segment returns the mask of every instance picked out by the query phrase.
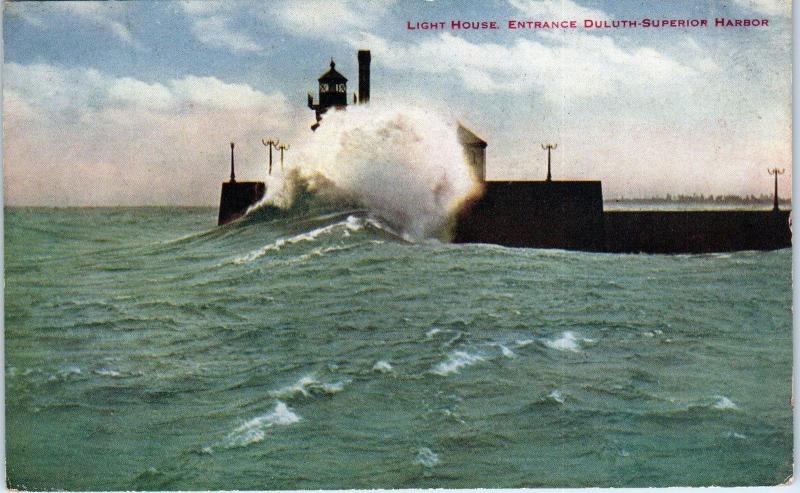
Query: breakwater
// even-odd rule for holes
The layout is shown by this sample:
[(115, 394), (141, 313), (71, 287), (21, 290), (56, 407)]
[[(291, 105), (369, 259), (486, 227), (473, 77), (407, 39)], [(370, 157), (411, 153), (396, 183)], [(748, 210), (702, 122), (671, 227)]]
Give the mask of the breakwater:
[(491, 243), (514, 247), (549, 248), (620, 253), (698, 253), (746, 250), (772, 250), (791, 247), (790, 211), (754, 211), (732, 210), (697, 211), (603, 211), (601, 181), (497, 181), (487, 182), (483, 196), (460, 212), (455, 223), (453, 241), (457, 243)]
[(226, 224), (244, 215), (251, 206), (259, 202), (264, 196), (266, 189), (264, 182), (237, 182), (234, 181), (222, 183), (222, 187), (218, 219), (218, 225)]

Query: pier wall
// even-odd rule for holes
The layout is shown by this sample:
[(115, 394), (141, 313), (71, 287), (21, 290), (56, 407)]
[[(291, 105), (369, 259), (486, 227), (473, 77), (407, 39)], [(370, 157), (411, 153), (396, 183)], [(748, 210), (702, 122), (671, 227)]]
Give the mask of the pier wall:
[(457, 218), (453, 241), (459, 243), (490, 243), (513, 247), (556, 248), (579, 250), (602, 250), (604, 246), (603, 237), (602, 189), (600, 181), (490, 181), (485, 183), (484, 195), (462, 211)]
[(614, 211), (604, 213), (606, 251), (619, 253), (628, 252), (667, 253), (698, 253), (746, 250), (770, 250), (791, 247), (791, 236), (788, 211), (754, 211), (726, 210), (722, 211)]
[(453, 241), (457, 243), (487, 243), (513, 247), (548, 248), (619, 253), (661, 253), (666, 254), (719, 252), (743, 250), (771, 250), (791, 247), (789, 211), (755, 211), (733, 210), (697, 211), (603, 211), (601, 183), (597, 181), (491, 181), (485, 183), (485, 193), (481, 198), (464, 208), (457, 217)]
[(266, 188), (264, 182), (226, 182), (222, 184), (222, 188), (218, 219), (218, 225), (226, 224), (242, 216), (247, 210), (251, 206), (259, 202), (265, 194)]

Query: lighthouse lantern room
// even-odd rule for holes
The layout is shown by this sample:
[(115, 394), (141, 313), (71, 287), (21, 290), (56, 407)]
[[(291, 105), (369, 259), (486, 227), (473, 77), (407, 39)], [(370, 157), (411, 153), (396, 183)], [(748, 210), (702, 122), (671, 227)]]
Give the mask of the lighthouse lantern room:
[[(319, 123), (322, 114), (332, 107), (337, 108), (343, 108), (347, 106), (347, 78), (345, 77), (335, 69), (335, 63), (332, 58), (330, 64), (330, 69), (318, 79), (319, 83), (319, 104), (314, 104), (313, 97), (310, 93), (308, 96), (308, 107), (316, 111), (316, 119)], [(311, 128), (316, 129), (318, 123)]]

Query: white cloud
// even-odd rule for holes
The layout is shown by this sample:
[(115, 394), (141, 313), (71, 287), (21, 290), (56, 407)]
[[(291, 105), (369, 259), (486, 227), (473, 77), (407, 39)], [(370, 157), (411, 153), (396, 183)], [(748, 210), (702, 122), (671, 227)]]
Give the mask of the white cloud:
[(5, 14), (9, 15), (12, 17), (17, 17), (21, 19), (32, 26), (42, 29), (46, 28), (45, 22), (43, 20), (38, 14), (37, 10), (40, 10), (40, 4), (37, 2), (28, 3), (11, 2), (4, 4)]
[(789, 0), (734, 0), (735, 3), (741, 7), (760, 14), (771, 16), (781, 16), (790, 17), (792, 8), (791, 1)]
[(202, 77), (188, 76), (183, 79), (172, 81), (171, 85), (175, 95), (185, 101), (214, 108), (229, 110), (251, 107), (272, 108), (279, 112), (285, 110), (288, 104), (282, 94), (266, 94), (256, 90), (245, 84), (238, 84), (226, 83), (214, 77)]
[(209, 17), (195, 19), (192, 28), (193, 33), (202, 42), (213, 47), (228, 48), (235, 52), (257, 52), (262, 50), (262, 47), (245, 34), (240, 32), (236, 32), (230, 29), (227, 19), (220, 16), (211, 16)]
[(652, 89), (658, 86), (679, 84), (696, 75), (700, 68), (690, 66), (648, 47), (623, 48), (611, 37), (575, 33), (565, 36), (555, 33), (544, 34), (538, 39), (519, 38), (513, 44), (475, 43), (448, 33), (444, 33), (413, 44), (392, 43), (376, 36), (366, 35), (366, 40), (374, 54), (373, 60), (388, 67), (398, 67), (423, 73), (456, 75), (468, 89), (482, 93), (504, 92), (517, 93), (534, 90), (553, 103), (568, 98), (588, 98), (620, 93), (633, 89)]
[(394, 0), (374, 0), (368, 1), (344, 0), (335, 2), (326, 0), (290, 0), (273, 6), (264, 12), (264, 18), (271, 18), (274, 14), (282, 27), (296, 35), (309, 38), (342, 40), (350, 38), (355, 31), (366, 30), (376, 25)]
[(524, 14), (536, 19), (543, 20), (580, 19), (612, 19), (612, 17), (600, 10), (583, 7), (570, 0), (509, 0), (509, 3)]
[(39, 113), (16, 91), (9, 89), (5, 89), (3, 95), (3, 111), (7, 114), (13, 115), (19, 122), (26, 122), (34, 120), (39, 117)]
[(7, 204), (75, 205), (214, 204), (218, 200), (219, 184), (228, 175), (228, 141), (237, 142), (237, 175), (243, 179), (263, 179), (264, 150), (259, 138), (270, 134), (292, 143), (297, 132), (308, 133), (309, 114), (305, 108), (292, 107), (280, 92), (266, 93), (245, 84), (232, 84), (213, 77), (188, 76), (164, 82), (148, 82), (130, 78), (117, 78), (92, 69), (71, 69), (43, 64), (23, 65), (9, 62), (5, 67), (4, 94), (4, 186)]
[(150, 84), (131, 78), (122, 78), (109, 81), (107, 89), (108, 93), (108, 100), (118, 103), (134, 105), (153, 110), (165, 110), (174, 106), (175, 102), (175, 98), (169, 89), (163, 85), (158, 83)]
[(52, 2), (10, 3), (4, 6), (8, 14), (18, 17), (27, 23), (40, 29), (47, 29), (48, 14), (57, 13), (66, 14), (80, 21), (92, 24), (108, 32), (121, 41), (137, 49), (142, 49), (142, 45), (134, 37), (124, 22), (129, 7), (126, 2), (116, 1), (101, 2), (91, 1), (59, 1)]
[(222, 12), (229, 12), (233, 6), (233, 2), (225, 2), (218, 0), (209, 0), (205, 1), (191, 0), (184, 0), (180, 2), (181, 7), (187, 14), (196, 15), (213, 15)]
[(199, 77), (191, 75), (164, 83), (149, 83), (128, 77), (115, 78), (92, 69), (71, 69), (45, 64), (24, 65), (16, 63), (7, 63), (5, 67), (5, 88), (17, 94), (31, 105), (40, 107), (55, 115), (68, 119), (76, 115), (111, 107), (129, 107), (133, 109), (160, 111), (177, 111), (189, 106), (196, 106), (226, 110), (257, 107), (262, 108), (273, 108), (277, 111), (285, 111), (289, 105), (283, 95), (277, 92), (270, 94), (263, 93), (246, 84), (228, 83), (214, 77)]
[(103, 29), (108, 31), (120, 40), (137, 48), (141, 48), (140, 43), (135, 39), (130, 31), (122, 21), (127, 14), (128, 7), (125, 2), (113, 1), (106, 2), (82, 1), (65, 1), (48, 4), (49, 7), (69, 13), (80, 19), (94, 24)]
[(199, 41), (212, 47), (228, 49), (234, 52), (260, 52), (263, 48), (247, 34), (243, 32), (234, 30), (231, 26), (233, 21), (232, 17), (238, 4), (230, 2), (210, 1), (206, 2), (192, 1), (183, 1), (179, 4), (192, 22), (191, 31)]

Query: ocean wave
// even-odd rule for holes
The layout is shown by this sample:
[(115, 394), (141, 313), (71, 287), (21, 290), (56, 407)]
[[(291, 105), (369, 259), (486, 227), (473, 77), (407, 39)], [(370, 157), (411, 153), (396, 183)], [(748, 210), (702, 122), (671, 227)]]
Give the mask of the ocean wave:
[(353, 216), (348, 216), (346, 220), (338, 222), (311, 230), (288, 238), (280, 238), (272, 243), (265, 245), (242, 256), (234, 258), (231, 262), (235, 264), (242, 264), (249, 263), (264, 256), (271, 251), (279, 251), (286, 246), (298, 243), (314, 241), (321, 236), (330, 234), (339, 231), (359, 231), (364, 229), (365, 223), (364, 219)]
[(712, 406), (713, 408), (721, 410), (731, 410), (738, 409), (738, 406), (729, 398), (725, 396), (720, 395), (716, 396), (715, 395), (716, 401)]
[(309, 252), (301, 255), (292, 260), (296, 262), (301, 262), (316, 258), (322, 257), (330, 253), (351, 250), (370, 243), (358, 243), (356, 244), (343, 245), (324, 247), (318, 247), (313, 249)]
[[(706, 418), (711, 413), (716, 413), (722, 411), (737, 411), (740, 407), (727, 397), (720, 395), (716, 395), (713, 402), (707, 399), (697, 400), (688, 403), (684, 403), (679, 407), (672, 407), (646, 411), (642, 413), (634, 413), (643, 418), (654, 419), (660, 421), (666, 420), (687, 421), (695, 420), (701, 417)], [(674, 400), (669, 399), (670, 403)]]
[(376, 362), (372, 368), (373, 371), (383, 373), (389, 373), (393, 371), (392, 365), (388, 362), (384, 360), (381, 360)]
[(464, 419), (458, 414), (454, 412), (449, 409), (444, 409), (440, 412), (446, 419), (454, 421), (460, 424), (464, 424), (466, 423)]
[(564, 397), (562, 395), (559, 390), (553, 390), (548, 394), (547, 399), (551, 400), (559, 404), (563, 404), (565, 401)]
[(121, 376), (121, 372), (111, 369), (105, 368), (101, 368), (99, 369), (95, 369), (93, 373), (103, 376), (117, 377)]
[(746, 435), (735, 432), (729, 432), (725, 434), (725, 438), (730, 438), (742, 440), (747, 439)]
[[(59, 369), (55, 374), (49, 375), (47, 379), (49, 382), (60, 381), (65, 381), (80, 375), (82, 375), (82, 371), (79, 367), (75, 366), (68, 366), (68, 367)], [(25, 368), (27, 369), (21, 374), (25, 376), (29, 375), (34, 372), (29, 368)], [(10, 372), (10, 376), (14, 376), (18, 373), (14, 372)]]
[(461, 368), (473, 365), (486, 359), (483, 356), (462, 351), (454, 351), (449, 355), (447, 360), (439, 364), (432, 372), (441, 376), (446, 376), (453, 373), (457, 373)]
[(464, 332), (458, 331), (457, 331), (455, 336), (454, 336), (443, 344), (446, 346), (453, 346), (454, 344), (462, 342), (464, 340), (465, 336)]
[(276, 398), (290, 399), (299, 395), (304, 397), (308, 397), (314, 395), (330, 395), (343, 391), (346, 382), (339, 382), (327, 383), (321, 382), (313, 375), (307, 375), (302, 377), (296, 382), (292, 384), (274, 391), (270, 391), (269, 395)]
[(265, 414), (249, 420), (237, 427), (226, 437), (225, 444), (226, 448), (243, 447), (255, 443), (263, 441), (266, 435), (266, 431), (273, 426), (287, 426), (299, 422), (302, 418), (291, 410), (284, 402), (278, 401), (274, 409)]
[(441, 332), (441, 329), (437, 328), (433, 328), (429, 330), (425, 334), (427, 339), (431, 339), (437, 334)]
[(425, 447), (421, 447), (416, 455), (415, 462), (429, 468), (435, 466), (439, 461), (438, 455), (429, 448)]
[(491, 347), (495, 347), (499, 348), (503, 356), (507, 358), (515, 358), (517, 355), (510, 349), (506, 346), (500, 343), (488, 343), (487, 345)]
[(581, 350), (581, 343), (592, 343), (596, 341), (593, 339), (578, 337), (573, 331), (566, 331), (562, 333), (561, 337), (556, 339), (546, 340), (544, 342), (547, 347), (561, 351), (580, 352)]

